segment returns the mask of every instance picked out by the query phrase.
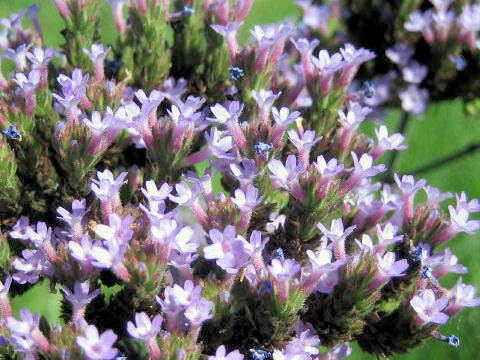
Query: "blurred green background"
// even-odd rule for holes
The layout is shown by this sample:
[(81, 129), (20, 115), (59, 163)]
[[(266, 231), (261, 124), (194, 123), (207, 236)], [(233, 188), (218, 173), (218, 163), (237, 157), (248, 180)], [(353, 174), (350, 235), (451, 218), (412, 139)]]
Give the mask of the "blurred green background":
[[(411, 119), (406, 134), (409, 148), (399, 154), (394, 165), (395, 172), (403, 174), (464, 148), (471, 143), (480, 142), (480, 119), (464, 116), (461, 99), (451, 102), (432, 105), (423, 120)], [(445, 335), (456, 334), (460, 338), (462, 345), (458, 348), (453, 348), (432, 339), (427, 344), (404, 355), (395, 356), (394, 359), (480, 359), (477, 346), (480, 342), (480, 309), (466, 309), (439, 330)], [(480, 198), (480, 182), (478, 178), (480, 167), (480, 151), (460, 158), (441, 167), (422, 174), (428, 181), (430, 185), (438, 187), (443, 191), (459, 192), (466, 191), (469, 198)], [(28, 306), (31, 310), (39, 312), (47, 317), (52, 325), (59, 321), (59, 293), (52, 295), (46, 282), (21, 296), (16, 297), (12, 302), (16, 317), (21, 308)], [(243, 41), (248, 37), (248, 30), (255, 24), (263, 24), (279, 20), (288, 16), (297, 16), (300, 12), (291, 0), (256, 0), (241, 34)], [(460, 262), (469, 268), (469, 273), (464, 276), (464, 282), (480, 287), (480, 241), (479, 236), (458, 236), (448, 245), (458, 257)], [(46, 44), (50, 46), (58, 46), (63, 40), (60, 32), (63, 28), (63, 23), (56, 11), (53, 1), (43, 0), (39, 17), (44, 33)], [(103, 42), (107, 44), (112, 43), (115, 37), (111, 8), (106, 0), (99, 0), (105, 3), (102, 14), (103, 18), (102, 25)], [(0, 0), (0, 17), (4, 17), (37, 1), (25, 0)], [(400, 114), (391, 110), (387, 122), (391, 129), (396, 129)], [(353, 343), (354, 353), (349, 359), (372, 359), (372, 356), (363, 353)], [(444, 277), (441, 282), (443, 286), (452, 287), (458, 277), (452, 275)], [(366, 124), (363, 130), (373, 135), (374, 124)]]

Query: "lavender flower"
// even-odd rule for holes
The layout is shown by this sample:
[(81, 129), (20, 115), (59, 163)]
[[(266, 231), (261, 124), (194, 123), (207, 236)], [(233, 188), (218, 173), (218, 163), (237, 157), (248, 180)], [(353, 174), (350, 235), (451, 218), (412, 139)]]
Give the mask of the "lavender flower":
[(387, 282), (390, 278), (395, 277), (400, 277), (405, 275), (404, 271), (408, 269), (409, 265), (406, 259), (395, 261), (395, 252), (388, 252), (384, 255), (376, 253), (376, 258), (378, 273), (376, 276), (368, 286), (369, 289), (373, 291), (377, 289)]
[(229, 274), (236, 274), (242, 266), (246, 264), (250, 257), (245, 249), (247, 242), (242, 238), (236, 238), (235, 232), (236, 232), (235, 228), (231, 225), (227, 225), (224, 230), (223, 233), (216, 229), (209, 230), (209, 236), (213, 244), (203, 248), (205, 259), (216, 260), (217, 265)]
[(426, 323), (443, 324), (447, 322), (450, 317), (441, 311), (447, 306), (448, 300), (445, 296), (438, 299), (436, 299), (434, 291), (430, 289), (426, 289), (416, 295), (410, 300), (410, 304), (415, 311), (417, 315), (415, 321), (419, 327)]
[(26, 249), (22, 251), (23, 259), (17, 258), (13, 261), (12, 265), (17, 272), (12, 275), (13, 279), (20, 284), (24, 284), (27, 282), (34, 285), (39, 279), (40, 275), (53, 276), (55, 272), (55, 270), (51, 263), (47, 260), (44, 254), (41, 250), (34, 250)]
[(404, 212), (403, 216), (405, 225), (412, 220), (413, 216), (414, 197), (417, 191), (424, 187), (426, 184), (426, 180), (422, 179), (415, 183), (414, 177), (411, 175), (403, 175), (401, 181), (397, 174), (394, 174), (394, 179), (397, 185), (403, 193), (404, 203)]
[(405, 139), (403, 135), (396, 133), (389, 136), (388, 133), (388, 129), (385, 125), (381, 125), (378, 129), (374, 129), (378, 140), (378, 144), (372, 152), (372, 156), (375, 160), (379, 158), (385, 151), (390, 150), (403, 150), (409, 147), (406, 145), (402, 145)]
[(145, 312), (135, 314), (135, 320), (136, 326), (130, 320), (127, 324), (127, 330), (132, 337), (145, 340), (151, 338), (155, 337), (160, 332), (163, 319), (161, 315), (157, 315), (153, 318), (152, 322)]
[(400, 43), (395, 45), (393, 48), (387, 49), (385, 53), (388, 58), (402, 68), (406, 66), (413, 55), (415, 50), (403, 43)]
[(132, 338), (140, 339), (144, 341), (148, 352), (151, 358), (156, 359), (160, 359), (160, 350), (157, 342), (156, 337), (160, 331), (163, 320), (162, 315), (157, 315), (151, 320), (145, 312), (140, 313), (135, 313), (135, 319), (136, 327), (132, 321), (127, 321), (127, 331)]
[(215, 356), (210, 356), (209, 355), (208, 360), (243, 360), (244, 356), (237, 350), (235, 350), (227, 354), (226, 350), (224, 345), (222, 345), (217, 348)]
[(415, 84), (420, 84), (425, 78), (428, 72), (428, 67), (420, 64), (417, 62), (413, 61), (410, 65), (403, 68), (402, 71), (403, 79), (407, 82)]
[(356, 153), (352, 151), (351, 155), (354, 162), (354, 168), (353, 172), (347, 180), (340, 189), (340, 194), (345, 194), (352, 190), (362, 179), (369, 177), (374, 176), (381, 172), (385, 171), (386, 169), (385, 165), (381, 164), (379, 165), (373, 166), (373, 158), (368, 154), (363, 154), (359, 160)]
[(112, 330), (108, 330), (99, 335), (97, 328), (93, 325), (88, 325), (84, 331), (84, 336), (77, 336), (76, 341), (77, 345), (83, 350), (85, 354), (89, 359), (96, 360), (107, 360), (112, 359), (118, 354), (118, 349), (112, 347), (116, 340), (117, 340), (117, 336)]
[(230, 164), (230, 170), (232, 174), (240, 183), (240, 187), (244, 192), (247, 191), (247, 187), (260, 175), (262, 174), (263, 170), (257, 171), (257, 166), (255, 160), (245, 158), (241, 160), (241, 165), (236, 163)]
[(275, 93), (270, 90), (260, 89), (258, 92), (254, 90), (251, 91), (252, 98), (255, 100), (260, 110), (260, 119), (265, 123), (269, 122), (268, 121), (270, 109), (271, 109), (274, 102), (282, 93)]
[(273, 181), (274, 187), (281, 187), (287, 190), (289, 190), (296, 199), (302, 201), (304, 197), (304, 193), (299, 183), (299, 177), (303, 171), (304, 167), (304, 164), (300, 162), (297, 166), (296, 155), (289, 155), (284, 166), (280, 160), (274, 159), (268, 164), (268, 168), (272, 174), (270, 177)]
[(65, 295), (65, 299), (71, 303), (73, 307), (73, 323), (76, 323), (79, 318), (84, 316), (84, 312), (87, 305), (100, 293), (100, 289), (97, 289), (90, 294), (89, 293), (89, 285), (88, 281), (82, 282), (76, 281), (74, 285), (74, 289), (73, 293), (65, 286), (62, 287), (62, 291)]
[(308, 167), (309, 163), (310, 150), (313, 146), (323, 138), (323, 135), (315, 139), (315, 131), (309, 130), (304, 132), (301, 139), (296, 131), (292, 129), (288, 131), (288, 135), (290, 142), (292, 142), (297, 149), (299, 154), (299, 162), (303, 163), (303, 172)]
[(13, 80), (19, 87), (23, 93), (25, 100), (25, 111), (26, 115), (31, 116), (35, 113), (36, 103), (35, 91), (38, 86), (40, 82), (41, 74), (39, 70), (33, 70), (29, 72), (28, 78), (22, 73), (16, 73), (15, 77)]
[(93, 64), (95, 76), (95, 81), (100, 84), (104, 79), (104, 62), (106, 55), (110, 49), (109, 46), (105, 51), (103, 44), (92, 44), (91, 49), (83, 49), (83, 52), (89, 57)]
[(219, 24), (209, 25), (213, 30), (225, 38), (229, 50), (231, 62), (234, 63), (238, 52), (239, 52), (239, 46), (236, 39), (236, 36), (239, 29), (243, 24), (243, 21), (238, 22), (230, 22), (224, 26)]
[(352, 226), (345, 229), (341, 218), (332, 220), (330, 230), (327, 229), (322, 223), (318, 223), (317, 226), (322, 233), (326, 236), (333, 242), (335, 251), (335, 257), (338, 259), (346, 259), (345, 244), (345, 239), (355, 230), (356, 226)]
[(477, 288), (471, 285), (467, 285), (462, 283), (462, 278), (459, 279), (453, 288), (449, 291), (449, 295), (450, 299), (449, 303), (445, 310), (445, 312), (448, 316), (453, 317), (457, 313), (464, 307), (475, 307), (480, 306), (480, 298), (476, 298)]
[(428, 90), (424, 89), (420, 89), (414, 85), (409, 85), (408, 89), (399, 92), (399, 96), (401, 100), (401, 105), (403, 110), (418, 115), (424, 113), (426, 109), (427, 105), (426, 103), (428, 99), (429, 95)]

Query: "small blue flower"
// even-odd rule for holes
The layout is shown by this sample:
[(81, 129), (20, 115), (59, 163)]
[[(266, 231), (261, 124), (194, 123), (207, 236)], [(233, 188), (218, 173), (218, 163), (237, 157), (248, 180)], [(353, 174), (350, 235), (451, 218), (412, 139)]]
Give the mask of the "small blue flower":
[(267, 351), (259, 349), (253, 348), (249, 350), (251, 355), (252, 359), (257, 360), (265, 360), (271, 358), (271, 353)]
[(270, 143), (258, 142), (260, 143), (255, 144), (254, 147), (256, 152), (266, 156), (267, 155), (269, 150), (274, 146)]
[(421, 272), (422, 278), (427, 279), (431, 279), (433, 276), (432, 272), (429, 266), (424, 266)]
[(457, 70), (462, 71), (467, 67), (468, 63), (466, 59), (462, 56), (458, 56), (456, 57), (452, 57), (450, 58), (451, 60), (454, 64)]
[(190, 16), (194, 14), (195, 12), (195, 10), (189, 6), (187, 5), (185, 5), (183, 9), (183, 14), (186, 16)]
[(460, 341), (458, 337), (454, 335), (449, 335), (446, 340), (447, 342), (450, 346), (459, 347), (460, 345)]
[(284, 252), (282, 248), (276, 248), (272, 253), (272, 259), (279, 259), (280, 261), (284, 261)]
[(238, 80), (244, 77), (245, 75), (244, 70), (240, 67), (231, 67), (229, 70), (230, 76), (232, 80)]
[(259, 290), (259, 295), (262, 296), (267, 294), (271, 294), (273, 291), (273, 286), (270, 280), (265, 280), (262, 284)]
[(365, 81), (363, 86), (364, 88), (364, 94), (366, 98), (371, 98), (375, 97), (376, 94), (376, 90), (374, 84), (369, 81)]
[(10, 124), (12, 125), (9, 125), (8, 129), (3, 131), (3, 133), (7, 138), (14, 139), (18, 139), (20, 135), (19, 134), (15, 126), (15, 125)]
[(414, 251), (412, 255), (413, 255), (413, 260), (416, 262), (420, 262), (424, 260), (423, 252), (423, 248), (419, 246)]

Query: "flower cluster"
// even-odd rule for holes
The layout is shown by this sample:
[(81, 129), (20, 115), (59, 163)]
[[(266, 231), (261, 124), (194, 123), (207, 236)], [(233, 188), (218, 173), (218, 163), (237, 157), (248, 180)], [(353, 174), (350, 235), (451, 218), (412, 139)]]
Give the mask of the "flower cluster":
[[(328, 36), (327, 17), (340, 18), (339, 1), (324, 6), (298, 1), (304, 12), (303, 26), (289, 22), (253, 27), (251, 41), (241, 46), (236, 37), (254, 1), (205, 1), (111, 0), (118, 36), (117, 43), (108, 47), (98, 42), (100, 2), (93, 0), (55, 0), (55, 4), (65, 22), (65, 44), (60, 51), (44, 47), (35, 7), (4, 20), (0, 44), (4, 50), (1, 58), (13, 62), (16, 71), (0, 79), (0, 127), (2, 131), (0, 155), (0, 258), (3, 280), (0, 284), (0, 357), (23, 353), (26, 359), (112, 359), (117, 358), (188, 359), (341, 359), (352, 353), (348, 341), (357, 341), (363, 350), (379, 357), (405, 352), (432, 337), (458, 347), (456, 336), (445, 337), (436, 330), (464, 307), (480, 306), (475, 287), (458, 282), (450, 291), (439, 283), (446, 273), (466, 274), (467, 270), (449, 248), (437, 249), (462, 232), (473, 234), (480, 228), (480, 222), (469, 217), (480, 210), (480, 203), (461, 192), (445, 214), (440, 204), (453, 196), (409, 175), (389, 175), (382, 154), (405, 149), (405, 137), (377, 123), (375, 141), (361, 132), (361, 124), (376, 119), (383, 94), (370, 86), (358, 91), (355, 81), (363, 64), (376, 58), (375, 52), (349, 43), (324, 49), (313, 35)], [(52, 327), (26, 307), (14, 318), (9, 299), (42, 281), (59, 286), (63, 297), (61, 315), (66, 325)], [(386, 54), (400, 67), (409, 88), (398, 92), (404, 111), (418, 113), (424, 110), (425, 91), (419, 88), (429, 69), (412, 59), (410, 49), (398, 44)], [(438, 25), (453, 17), (447, 1), (435, 1), (435, 35), (430, 44), (456, 34), (470, 45), (476, 29), (467, 34), (468, 21), (461, 26)], [(33, 32), (22, 28), (25, 15), (33, 20)], [(421, 190), (428, 196), (422, 204), (416, 196)], [(376, 175), (386, 174), (382, 183)]]

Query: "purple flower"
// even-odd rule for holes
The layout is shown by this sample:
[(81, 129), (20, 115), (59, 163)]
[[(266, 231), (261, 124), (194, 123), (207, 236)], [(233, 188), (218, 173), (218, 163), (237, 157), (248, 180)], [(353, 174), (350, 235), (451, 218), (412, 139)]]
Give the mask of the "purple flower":
[(167, 313), (177, 313), (183, 310), (191, 304), (199, 300), (201, 296), (200, 295), (202, 290), (202, 286), (195, 286), (191, 280), (187, 280), (184, 284), (183, 288), (175, 283), (172, 288), (169, 286), (165, 288), (164, 293), (164, 300), (159, 299), (161, 298), (156, 297), (157, 302), (161, 305), (163, 311)]
[(12, 282), (12, 278), (11, 276), (7, 276), (4, 283), (3, 284), (0, 280), (0, 302), (2, 298), (7, 298), (8, 293)]
[(12, 229), (13, 230), (9, 232), (9, 236), (13, 238), (14, 239), (24, 240), (24, 241), (29, 239), (29, 236), (27, 231), (29, 228), (31, 229), (29, 222), (29, 218), (25, 216), (21, 216), (17, 222), (15, 224)]
[(470, 234), (474, 234), (480, 227), (480, 220), (468, 220), (470, 212), (466, 208), (455, 209), (450, 205), (448, 208), (450, 215), (451, 226), (453, 226), (457, 232), (465, 232)]
[(386, 125), (382, 125), (377, 129), (375, 131), (378, 141), (377, 147), (372, 151), (372, 156), (375, 160), (379, 158), (385, 151), (390, 150), (403, 150), (409, 147), (406, 145), (402, 145), (405, 139), (403, 135), (396, 133), (389, 136), (388, 133), (388, 129)]
[(445, 311), (451, 318), (453, 316), (464, 307), (475, 307), (480, 306), (480, 298), (475, 298), (477, 290), (475, 286), (464, 284), (462, 282), (462, 278), (459, 279), (453, 288), (449, 292), (450, 301)]
[(156, 201), (163, 201), (168, 198), (172, 190), (172, 187), (167, 183), (163, 183), (160, 188), (157, 188), (156, 184), (155, 184), (154, 180), (148, 180), (145, 184), (145, 188), (141, 188), (141, 190), (145, 197), (147, 198), (149, 202)]
[(260, 117), (262, 121), (266, 123), (268, 119), (270, 110), (274, 102), (281, 94), (280, 92), (275, 94), (270, 90), (260, 89), (259, 92), (252, 90), (251, 93), (252, 97), (256, 102), (260, 110)]
[(415, 85), (411, 84), (406, 90), (399, 92), (399, 96), (401, 100), (401, 106), (404, 111), (410, 112), (417, 115), (421, 114), (425, 111), (427, 106), (427, 102), (429, 95), (428, 90), (424, 89), (420, 89)]
[(368, 50), (363, 48), (357, 49), (350, 43), (346, 43), (344, 48), (341, 48), (340, 51), (343, 57), (346, 62), (343, 72), (337, 84), (337, 88), (344, 88), (348, 86), (351, 82), (357, 71), (359, 67), (362, 63), (374, 58), (376, 55), (372, 52)]
[(190, 280), (185, 280), (183, 288), (175, 283), (172, 288), (169, 286), (164, 289), (164, 301), (157, 296), (156, 299), (162, 309), (167, 315), (167, 330), (170, 332), (176, 331), (179, 325), (179, 316), (188, 306), (200, 300), (200, 294), (202, 290), (201, 286), (194, 286), (194, 283)]
[(226, 353), (226, 349), (224, 345), (222, 345), (217, 348), (215, 356), (210, 356), (209, 355), (208, 360), (243, 360), (244, 356), (238, 351), (240, 350), (235, 350), (227, 354)]
[(215, 118), (208, 118), (206, 119), (212, 122), (218, 122), (222, 124), (227, 124), (230, 122), (238, 122), (238, 119), (243, 109), (243, 104), (237, 101), (234, 101), (229, 103), (228, 109), (222, 105), (217, 103), (215, 106), (210, 107), (210, 109), (215, 117)]
[(322, 136), (315, 139), (315, 131), (311, 130), (308, 130), (304, 132), (301, 138), (296, 130), (293, 129), (288, 131), (288, 136), (291, 143), (298, 149), (299, 153), (303, 152), (308, 151), (319, 141), (324, 137)]
[(112, 347), (116, 340), (117, 340), (117, 336), (112, 330), (108, 330), (103, 333), (100, 336), (97, 329), (94, 325), (88, 325), (84, 332), (84, 336), (77, 336), (76, 341), (77, 345), (84, 351), (86, 357), (92, 360), (107, 360), (112, 359), (118, 354), (118, 349)]
[[(74, 241), (70, 241), (68, 244), (68, 247), (73, 258), (83, 264), (88, 264), (93, 259), (90, 253), (93, 245), (91, 239), (89, 235), (83, 235), (81, 239), (80, 244)], [(97, 242), (96, 246), (101, 246), (101, 242)]]
[(349, 102), (348, 105), (348, 111), (346, 115), (342, 109), (338, 111), (339, 116), (342, 123), (345, 128), (352, 129), (356, 127), (365, 120), (366, 116), (371, 113), (372, 109), (368, 107), (362, 107), (359, 103), (355, 102)]
[(214, 303), (203, 298), (200, 298), (199, 300), (193, 303), (187, 307), (184, 314), (185, 318), (189, 320), (192, 326), (198, 326), (203, 322), (213, 318), (214, 314), (209, 313), (213, 310)]
[(450, 249), (446, 248), (443, 252), (439, 252), (428, 258), (423, 261), (424, 264), (430, 266), (428, 267), (434, 268), (433, 275), (437, 279), (448, 273), (455, 273), (460, 274), (467, 273), (468, 269), (464, 266), (458, 263), (458, 257), (454, 255)]
[(403, 193), (404, 205), (404, 210), (403, 219), (405, 224), (411, 221), (413, 217), (414, 197), (417, 191), (424, 187), (426, 184), (426, 180), (422, 179), (415, 183), (415, 178), (411, 175), (403, 175), (401, 181), (397, 174), (394, 174), (394, 179), (397, 185)]
[(0, 58), (4, 58), (12, 60), (16, 64), (16, 68), (20, 71), (24, 71), (25, 70), (27, 66), (26, 55), (31, 45), (21, 44), (14, 50), (10, 48), (5, 49), (4, 53), (0, 56)]
[(187, 165), (192, 165), (205, 160), (212, 156), (218, 159), (223, 159), (232, 160), (236, 157), (234, 153), (230, 152), (233, 147), (233, 136), (227, 136), (225, 132), (220, 131), (217, 127), (211, 127), (210, 134), (207, 132), (205, 132), (205, 136), (207, 143), (208, 147), (205, 149), (193, 154), (188, 157), (185, 161)]
[(464, 208), (470, 212), (479, 212), (480, 210), (480, 206), (479, 201), (478, 199), (474, 199), (470, 201), (467, 201), (467, 197), (465, 192), (462, 192), (460, 196), (456, 195), (457, 209)]
[(407, 65), (410, 59), (413, 55), (414, 53), (414, 49), (410, 47), (403, 43), (398, 43), (392, 48), (387, 49), (385, 53), (388, 58), (393, 62), (397, 64), (398, 66), (403, 67)]
[(197, 199), (200, 194), (200, 187), (197, 182), (193, 183), (192, 189), (188, 184), (183, 181), (182, 181), (174, 186), (178, 196), (175, 196), (171, 194), (169, 196), (169, 200), (176, 203), (180, 205), (188, 206), (193, 203)]
[(100, 200), (108, 200), (117, 196), (122, 185), (127, 183), (127, 180), (124, 180), (128, 174), (127, 172), (123, 172), (115, 179), (111, 171), (106, 168), (103, 172), (97, 171), (98, 180), (92, 179), (91, 189)]
[(176, 80), (172, 77), (170, 77), (164, 81), (163, 86), (164, 90), (160, 93), (173, 104), (178, 105), (181, 101), (181, 97), (187, 90), (187, 81), (183, 78)]
[(394, 252), (388, 252), (383, 255), (376, 253), (376, 260), (378, 272), (376, 276), (368, 286), (369, 290), (376, 290), (388, 281), (393, 277), (400, 277), (405, 275), (404, 271), (408, 269), (409, 265), (407, 260), (403, 259), (396, 261)]
[(299, 177), (303, 171), (304, 164), (300, 162), (297, 166), (296, 156), (292, 154), (287, 157), (285, 165), (279, 160), (275, 159), (271, 160), (268, 165), (268, 168), (272, 174), (270, 177), (273, 181), (275, 187), (281, 187), (291, 192), (296, 199), (301, 201), (304, 197), (303, 191), (299, 184)]
[(51, 263), (47, 259), (43, 251), (26, 249), (22, 251), (23, 259), (17, 258), (13, 261), (12, 266), (18, 271), (13, 274), (13, 279), (20, 284), (24, 284), (27, 282), (34, 285), (39, 279), (39, 275), (53, 276), (55, 272), (55, 269)]
[(78, 116), (76, 107), (85, 96), (87, 87), (87, 83), (89, 75), (87, 74), (83, 76), (81, 69), (75, 68), (72, 73), (72, 78), (70, 78), (64, 74), (60, 74), (57, 78), (57, 80), (61, 86), (62, 95), (52, 93), (52, 95), (58, 102), (62, 106), (67, 110), (67, 115), (71, 121), (76, 121)]
[(410, 65), (403, 68), (402, 71), (403, 79), (407, 82), (414, 84), (420, 84), (425, 78), (428, 72), (428, 67), (421, 64), (415, 61), (413, 61)]
[(335, 255), (336, 259), (346, 259), (345, 244), (345, 239), (355, 230), (356, 226), (352, 226), (345, 229), (341, 218), (332, 220), (330, 230), (329, 230), (321, 223), (317, 224), (318, 229), (329, 239), (333, 242), (335, 251)]
[(317, 226), (322, 232), (326, 236), (333, 242), (336, 242), (349, 236), (353, 232), (356, 227), (352, 226), (345, 229), (344, 228), (343, 222), (341, 218), (333, 219), (331, 223), (331, 227), (329, 231), (322, 223), (318, 223)]
[(72, 213), (62, 207), (57, 207), (57, 213), (61, 216), (57, 216), (57, 219), (64, 221), (68, 226), (71, 232), (71, 237), (77, 241), (81, 239), (83, 232), (83, 228), (85, 224), (85, 216), (89, 209), (86, 209), (86, 200), (84, 199), (78, 200), (74, 199), (72, 203)]
[(380, 223), (376, 225), (377, 231), (378, 243), (376, 249), (376, 253), (382, 253), (385, 248), (391, 244), (396, 243), (394, 242), (402, 241), (404, 236), (400, 235), (396, 236), (398, 230), (398, 226), (393, 225), (389, 222), (387, 222), (382, 230)]
[(227, 225), (224, 230), (223, 233), (216, 229), (213, 229), (209, 231), (210, 238), (213, 244), (208, 246), (203, 249), (205, 258), (211, 260), (216, 260), (217, 265), (229, 274), (236, 274), (240, 269), (243, 266), (247, 263), (250, 257), (245, 249), (245, 248), (248, 243), (242, 238), (236, 238), (236, 232), (235, 227), (231, 225)]
[(38, 70), (33, 70), (29, 72), (28, 78), (22, 73), (16, 73), (14, 78), (11, 80), (17, 84), (24, 94), (25, 98), (29, 94), (33, 93), (38, 86), (40, 81), (40, 71)]
[(76, 323), (76, 320), (83, 316), (86, 306), (100, 293), (100, 289), (97, 289), (90, 294), (89, 293), (89, 283), (90, 282), (86, 281), (82, 283), (80, 281), (76, 281), (74, 285), (74, 289), (73, 294), (67, 286), (62, 286), (62, 290), (65, 296), (65, 299), (71, 303), (73, 307), (73, 322)]
[(108, 52), (109, 52), (110, 48), (109, 46), (105, 51), (103, 44), (92, 44), (90, 50), (83, 48), (83, 52), (89, 57), (93, 64), (95, 76), (95, 80), (98, 84), (104, 80), (104, 61)]
[(135, 313), (135, 324), (129, 320), (127, 323), (127, 330), (130, 336), (134, 338), (140, 339), (145, 341), (150, 339), (155, 338), (160, 331), (163, 320), (162, 316), (160, 314), (156, 315), (152, 321), (145, 312), (140, 313)]
[(423, 13), (419, 12), (415, 12), (410, 14), (410, 20), (404, 24), (405, 29), (406, 29), (413, 32), (424, 32), (430, 28), (432, 21), (432, 11), (427, 11)]
[(93, 259), (92, 264), (99, 268), (111, 268), (118, 264), (120, 264), (123, 260), (127, 245), (127, 243), (117, 243), (114, 239), (106, 240), (106, 248), (98, 245), (94, 245), (90, 251), (90, 257)]
[(239, 51), (239, 46), (236, 39), (236, 36), (239, 29), (243, 24), (243, 21), (238, 22), (234, 21), (235, 22), (228, 22), (225, 26), (217, 24), (210, 25), (211, 28), (217, 33), (224, 37), (227, 43), (232, 63), (235, 63), (236, 56)]
[(321, 155), (317, 157), (317, 161), (313, 163), (315, 167), (320, 174), (323, 180), (323, 178), (328, 179), (341, 173), (344, 169), (344, 165), (342, 164), (338, 164), (337, 159), (333, 158), (328, 161), (328, 164), (323, 155)]
[(366, 153), (362, 155), (359, 160), (356, 153), (352, 151), (351, 155), (354, 162), (354, 168), (353, 172), (348, 179), (342, 186), (340, 190), (340, 194), (346, 194), (362, 180), (369, 177), (374, 176), (381, 172), (385, 171), (386, 169), (385, 165), (381, 164), (379, 165), (373, 166), (373, 157)]
[(25, 359), (26, 360), (34, 360), (38, 353), (37, 352), (37, 346), (35, 342), (32, 338), (28, 337), (24, 337), (15, 335), (12, 335), (10, 338), (11, 343), (15, 346), (15, 350), (21, 353), (24, 353)]
[(245, 190), (247, 186), (253, 183), (253, 182), (258, 176), (262, 174), (263, 170), (257, 171), (257, 166), (255, 160), (244, 158), (241, 163), (241, 165), (236, 163), (230, 164), (230, 170), (233, 176), (240, 182), (240, 187)]
[(308, 84), (311, 82), (313, 74), (313, 64), (311, 59), (313, 51), (319, 44), (321, 42), (317, 39), (314, 39), (310, 42), (307, 38), (303, 38), (296, 40), (292, 38), (291, 41), (299, 52), (300, 52), (303, 65), (304, 74)]
[(430, 186), (425, 186), (423, 189), (425, 190), (427, 197), (427, 205), (434, 207), (438, 207), (440, 203), (446, 199), (453, 197), (453, 194), (449, 192), (443, 193), (441, 193), (440, 189)]
[(285, 259), (283, 262), (278, 259), (274, 258), (271, 263), (271, 266), (268, 266), (269, 271), (272, 276), (279, 282), (283, 282), (287, 281), (296, 275), (301, 269), (301, 265), (292, 259)]
[(12, 317), (6, 318), (6, 324), (8, 328), (13, 334), (18, 336), (29, 337), (34, 331), (38, 329), (40, 321), (40, 314), (36, 313), (32, 316), (31, 312), (28, 308), (20, 309), (20, 314), (21, 322)]
[[(307, 256), (309, 257), (310, 263), (309, 273), (304, 282), (302, 288), (305, 294), (310, 295), (314, 290), (324, 293), (331, 293), (334, 287), (338, 281), (328, 281), (336, 278), (337, 270), (346, 262), (342, 259), (338, 260), (332, 263), (332, 253), (330, 249), (322, 248), (314, 252), (307, 249)], [(302, 277), (306, 276), (302, 273)]]
[(131, 239), (133, 235), (133, 231), (131, 229), (134, 220), (132, 216), (130, 215), (125, 216), (123, 219), (115, 213), (110, 215), (109, 220), (109, 225), (97, 224), (95, 228), (95, 234), (106, 241), (112, 240), (120, 244), (124, 243), (128, 243)]
[(26, 56), (32, 64), (35, 69), (46, 69), (48, 64), (53, 58), (57, 56), (55, 50), (51, 47), (44, 49), (40, 47), (35, 47), (32, 52), (26, 52)]
[(290, 112), (289, 108), (283, 107), (279, 110), (275, 107), (272, 107), (271, 111), (275, 122), (276, 122), (277, 126), (280, 126), (285, 127), (294, 122), (300, 116), (300, 112), (298, 111)]
[(448, 303), (448, 299), (446, 297), (442, 297), (436, 300), (434, 291), (430, 289), (427, 289), (422, 291), (416, 295), (410, 300), (410, 304), (417, 314), (416, 321), (417, 326), (421, 326), (426, 323), (443, 324), (447, 322), (450, 317), (441, 311), (446, 307)]
[(235, 189), (235, 197), (230, 198), (235, 205), (242, 210), (249, 211), (253, 210), (257, 206), (262, 202), (263, 197), (258, 195), (258, 189), (253, 186), (250, 186), (245, 194), (243, 190), (239, 189)]
[(335, 53), (330, 56), (329, 52), (323, 49), (319, 51), (318, 58), (313, 56), (312, 57), (312, 61), (321, 74), (325, 75), (336, 71), (342, 68), (347, 63), (342, 59), (342, 55), (339, 53)]

